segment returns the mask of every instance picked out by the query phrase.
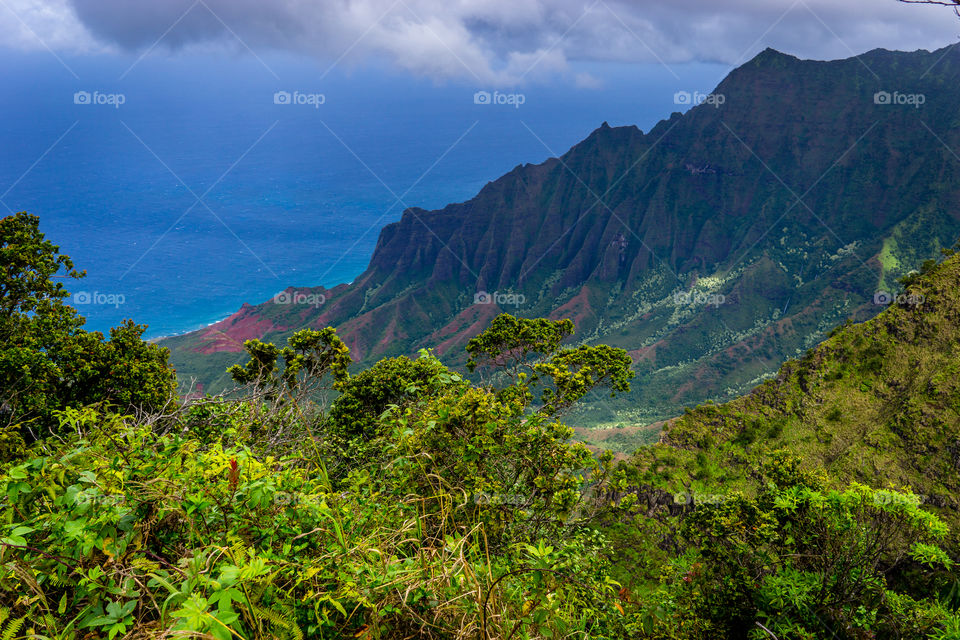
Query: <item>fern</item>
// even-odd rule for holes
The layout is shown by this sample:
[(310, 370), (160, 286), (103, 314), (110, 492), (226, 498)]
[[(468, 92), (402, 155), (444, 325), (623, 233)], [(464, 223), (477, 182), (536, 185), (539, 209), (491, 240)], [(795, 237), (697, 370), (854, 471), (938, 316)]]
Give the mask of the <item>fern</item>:
[[(296, 623), (279, 614), (274, 611), (262, 607), (254, 606), (253, 609), (257, 616), (270, 622), (274, 627), (278, 627), (287, 630), (297, 640), (303, 640), (304, 636), (302, 631)], [(295, 614), (289, 605), (283, 605), (284, 613), (291, 617)]]
[[(2, 634), (0, 634), (0, 640), (13, 640), (23, 625), (26, 619), (26, 616), (14, 619), (12, 618), (8, 619), (2, 628)], [(8, 609), (3, 609), (0, 616), (0, 620), (8, 618), (10, 614)]]
[(249, 557), (248, 553), (249, 553), (248, 549), (242, 539), (236, 539), (231, 548), (234, 562), (238, 567), (242, 568), (247, 565)]
[(52, 573), (46, 577), (51, 586), (58, 588), (67, 588), (75, 586), (73, 580), (71, 580), (69, 576), (63, 576), (56, 573)]

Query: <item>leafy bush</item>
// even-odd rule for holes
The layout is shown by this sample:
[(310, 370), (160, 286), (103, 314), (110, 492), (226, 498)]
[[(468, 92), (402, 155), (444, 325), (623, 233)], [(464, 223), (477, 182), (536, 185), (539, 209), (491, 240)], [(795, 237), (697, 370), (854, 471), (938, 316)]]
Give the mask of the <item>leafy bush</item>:
[(776, 451), (758, 468), (759, 490), (753, 499), (737, 493), (697, 507), (684, 520), (681, 530), (687, 550), (666, 569), (646, 621), (655, 637), (674, 638), (880, 638), (935, 637), (957, 618), (935, 599), (928, 597), (920, 583), (899, 585), (911, 594), (892, 589), (887, 577), (909, 566), (923, 575), (945, 573), (955, 564), (940, 547), (949, 531), (937, 516), (920, 509), (918, 496), (854, 484), (842, 491), (825, 489), (822, 477), (801, 470), (798, 459)]
[[(209, 444), (173, 429), (164, 435), (119, 415), (72, 409), (60, 414), (66, 439), (34, 444), (26, 461), (7, 467), (0, 479), (4, 521), (0, 541), (0, 606), (26, 622), (27, 632), (48, 638), (189, 632), (220, 638), (341, 637), (368, 634), (379, 637), (475, 637), (480, 629), (490, 637), (506, 637), (515, 632), (543, 637), (626, 628), (605, 564), (594, 559), (605, 538), (582, 523), (592, 515), (578, 503), (586, 482), (605, 482), (610, 470), (562, 441), (567, 431), (525, 422), (483, 390), (473, 389), (396, 411), (390, 435), (379, 440), (393, 462), (356, 467), (336, 489), (324, 471), (324, 459), (296, 452), (276, 457), (258, 454), (229, 428), (225, 437)], [(474, 491), (510, 491), (521, 499), (477, 501)], [(596, 472), (588, 478), (579, 468), (589, 463)]]
[(382, 360), (356, 375), (340, 381), (336, 386), (340, 394), (331, 406), (328, 425), (331, 431), (348, 441), (355, 440), (365, 442), (380, 435), (378, 426), (381, 416), (389, 407), (403, 405), (413, 400), (433, 397), (447, 389), (464, 386), (462, 379), (437, 360), (424, 353), (422, 357), (412, 360), (404, 356)]

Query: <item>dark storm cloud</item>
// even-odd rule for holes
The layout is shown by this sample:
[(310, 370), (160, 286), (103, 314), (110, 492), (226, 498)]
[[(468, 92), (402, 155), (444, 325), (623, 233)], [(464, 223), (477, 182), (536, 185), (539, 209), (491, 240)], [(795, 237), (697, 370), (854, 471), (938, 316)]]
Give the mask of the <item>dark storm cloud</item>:
[(843, 58), (877, 47), (906, 49), (933, 48), (956, 42), (960, 21), (945, 8), (902, 4), (893, 0), (733, 0), (718, 2), (680, 0), (102, 0), (6, 0), (37, 18), (36, 32), (43, 38), (44, 21), (57, 27), (56, 45), (69, 46), (69, 20), (75, 24), (76, 40), (140, 51), (155, 45), (172, 50), (195, 45), (228, 45), (257, 51), (285, 50), (348, 63), (375, 57), (385, 59), (405, 70), (434, 77), (493, 79), (509, 82), (567, 70), (571, 60), (661, 61), (667, 65), (694, 60), (739, 63), (768, 45), (806, 58)]

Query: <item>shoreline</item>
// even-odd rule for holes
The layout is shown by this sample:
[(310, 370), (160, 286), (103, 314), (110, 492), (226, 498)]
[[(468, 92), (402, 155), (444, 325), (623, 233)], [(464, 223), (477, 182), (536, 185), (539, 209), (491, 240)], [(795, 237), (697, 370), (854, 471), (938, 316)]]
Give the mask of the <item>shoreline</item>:
[[(214, 321), (198, 325), (193, 328), (174, 333), (148, 338), (145, 342), (154, 343), (162, 340), (179, 337), (197, 331), (208, 328), (225, 320), (238, 312), (244, 306), (249, 304), (244, 301), (238, 309)], [(287, 289), (291, 288), (296, 289), (310, 289), (320, 287), (330, 290), (343, 284), (352, 285), (355, 279), (352, 279), (345, 283), (340, 283), (331, 287), (327, 287), (322, 285), (303, 287), (289, 286), (273, 294), (264, 302), (268, 302)]]
[(207, 328), (225, 320), (237, 312), (233, 312), (217, 320), (196, 327), (191, 329), (187, 329), (180, 332), (148, 338), (145, 342), (154, 343), (163, 340), (178, 337), (197, 331)]

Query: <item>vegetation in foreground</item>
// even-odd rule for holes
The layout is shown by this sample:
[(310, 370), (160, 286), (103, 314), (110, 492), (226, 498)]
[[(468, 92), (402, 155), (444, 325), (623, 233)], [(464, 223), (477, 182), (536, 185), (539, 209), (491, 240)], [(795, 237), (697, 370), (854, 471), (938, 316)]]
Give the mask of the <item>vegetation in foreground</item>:
[(560, 417), (590, 391), (626, 392), (631, 374), (627, 353), (607, 346), (564, 348), (572, 322), (499, 317), (466, 347), (475, 383), (449, 370), (426, 350), (416, 359), (392, 358), (350, 376), (348, 351), (333, 329), (299, 331), (282, 347), (251, 340), (248, 364), (230, 369), (241, 388), (231, 396), (177, 399), (165, 350), (143, 342), (135, 324), (105, 337), (86, 332), (54, 275), (74, 267), (39, 232), (36, 218), (22, 214), (0, 220), (0, 368), (3, 416), (0, 485), (0, 638), (196, 637), (229, 638), (960, 638), (955, 558), (947, 524), (910, 492), (834, 480), (787, 451), (743, 448), (741, 490), (677, 496), (575, 443)]

